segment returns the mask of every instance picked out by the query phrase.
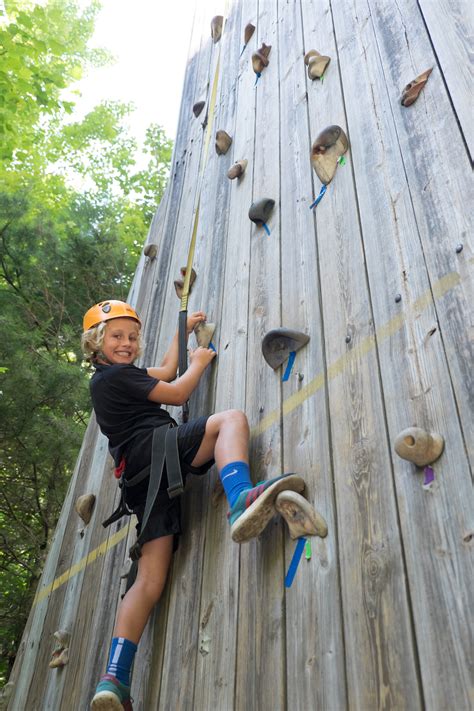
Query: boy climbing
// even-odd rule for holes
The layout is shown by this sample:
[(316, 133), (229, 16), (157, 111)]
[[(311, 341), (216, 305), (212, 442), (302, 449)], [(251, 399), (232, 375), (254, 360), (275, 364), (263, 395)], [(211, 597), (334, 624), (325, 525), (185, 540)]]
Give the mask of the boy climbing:
[[(189, 473), (203, 476), (215, 462), (229, 503), (229, 518), (232, 539), (240, 543), (259, 535), (275, 513), (275, 499), (281, 491), (303, 492), (306, 484), (300, 476), (289, 474), (265, 481), (254, 487), (250, 478), (248, 450), (249, 428), (245, 414), (235, 409), (201, 417), (178, 426), (162, 405), (180, 405), (187, 401), (205, 370), (216, 356), (215, 350), (199, 347), (190, 353), (190, 364), (185, 373), (177, 378), (178, 358), (178, 338), (176, 334), (159, 367), (142, 368), (133, 365), (141, 351), (141, 322), (135, 310), (125, 302), (109, 300), (95, 304), (84, 316), (82, 343), (83, 351), (95, 368), (90, 387), (94, 410), (101, 430), (108, 439), (110, 450), (120, 476), (125, 508), (120, 509), (118, 514), (135, 512), (138, 519), (138, 539), (134, 552), (138, 562), (136, 579), (125, 595), (119, 607), (106, 672), (98, 684), (91, 706), (94, 711), (131, 711), (130, 673), (137, 646), (149, 616), (163, 590), (172, 556), (181, 532), (179, 498), (172, 493), (172, 470), (178, 468), (184, 480)], [(199, 310), (187, 318), (187, 336), (196, 325), (206, 320), (206, 314)], [(158, 490), (151, 495), (149, 490), (156, 486)]]

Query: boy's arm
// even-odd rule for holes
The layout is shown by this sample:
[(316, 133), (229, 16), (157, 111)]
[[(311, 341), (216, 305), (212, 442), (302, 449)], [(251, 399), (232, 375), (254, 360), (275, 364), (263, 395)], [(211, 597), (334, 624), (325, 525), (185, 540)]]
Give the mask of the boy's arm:
[[(211, 349), (198, 348), (190, 354), (191, 361), (189, 366), (184, 374), (171, 383), (161, 380), (157, 384), (148, 395), (148, 399), (152, 401), (167, 405), (181, 405), (185, 403), (198, 384), (198, 383), (203, 372), (216, 355), (216, 352)], [(158, 377), (155, 373), (161, 370), (159, 368), (151, 368), (146, 371), (153, 376)]]
[[(164, 356), (160, 366), (146, 369), (150, 376), (155, 377), (161, 381), (170, 382), (176, 378), (178, 368), (179, 348), (178, 331), (174, 336), (170, 346)], [(187, 321), (187, 336), (189, 336), (196, 324), (206, 320), (206, 314), (202, 311), (189, 314)]]

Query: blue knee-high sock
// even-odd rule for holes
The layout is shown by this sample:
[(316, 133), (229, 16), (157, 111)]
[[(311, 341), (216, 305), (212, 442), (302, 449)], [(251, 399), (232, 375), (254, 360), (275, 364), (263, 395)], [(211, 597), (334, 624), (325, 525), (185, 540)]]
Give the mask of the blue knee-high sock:
[(237, 461), (225, 465), (220, 472), (221, 479), (230, 507), (232, 507), (238, 498), (241, 492), (250, 489), (253, 485), (250, 478), (250, 474), (249, 465), (242, 461)]
[(109, 660), (107, 668), (107, 674), (113, 675), (123, 684), (130, 687), (130, 674), (132, 665), (137, 648), (137, 645), (125, 638), (120, 637), (116, 637), (112, 639), (110, 651)]

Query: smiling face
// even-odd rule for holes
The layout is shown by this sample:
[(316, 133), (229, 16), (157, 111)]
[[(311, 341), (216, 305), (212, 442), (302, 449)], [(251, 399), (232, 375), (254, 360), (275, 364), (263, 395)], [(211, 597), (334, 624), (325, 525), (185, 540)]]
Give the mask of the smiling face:
[(138, 355), (139, 324), (133, 318), (117, 318), (107, 322), (101, 352), (111, 364), (132, 364)]

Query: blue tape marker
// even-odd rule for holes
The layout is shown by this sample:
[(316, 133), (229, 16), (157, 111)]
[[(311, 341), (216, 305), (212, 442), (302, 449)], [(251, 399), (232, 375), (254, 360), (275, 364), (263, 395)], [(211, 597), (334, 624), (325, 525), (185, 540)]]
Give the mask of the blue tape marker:
[(285, 587), (289, 588), (292, 584), (300, 561), (303, 552), (305, 548), (306, 538), (300, 537), (298, 540), (295, 551), (293, 555), (292, 559), (285, 578)]
[(266, 233), (270, 236), (270, 230), (267, 224), (266, 223), (262, 223), (262, 225)]
[(326, 192), (327, 188), (327, 187), (324, 183), (321, 188), (320, 192), (318, 196), (315, 200), (310, 206), (310, 210), (317, 206), (323, 197)]
[(259, 72), (257, 73), (256, 74), (256, 78), (254, 86), (256, 86), (259, 79), (261, 77), (261, 73)]
[(288, 381), (296, 356), (296, 351), (291, 351), (288, 360), (287, 366), (282, 378), (282, 382), (284, 382)]
[(215, 352), (217, 352), (215, 347), (211, 341), (209, 344), (209, 348)]

